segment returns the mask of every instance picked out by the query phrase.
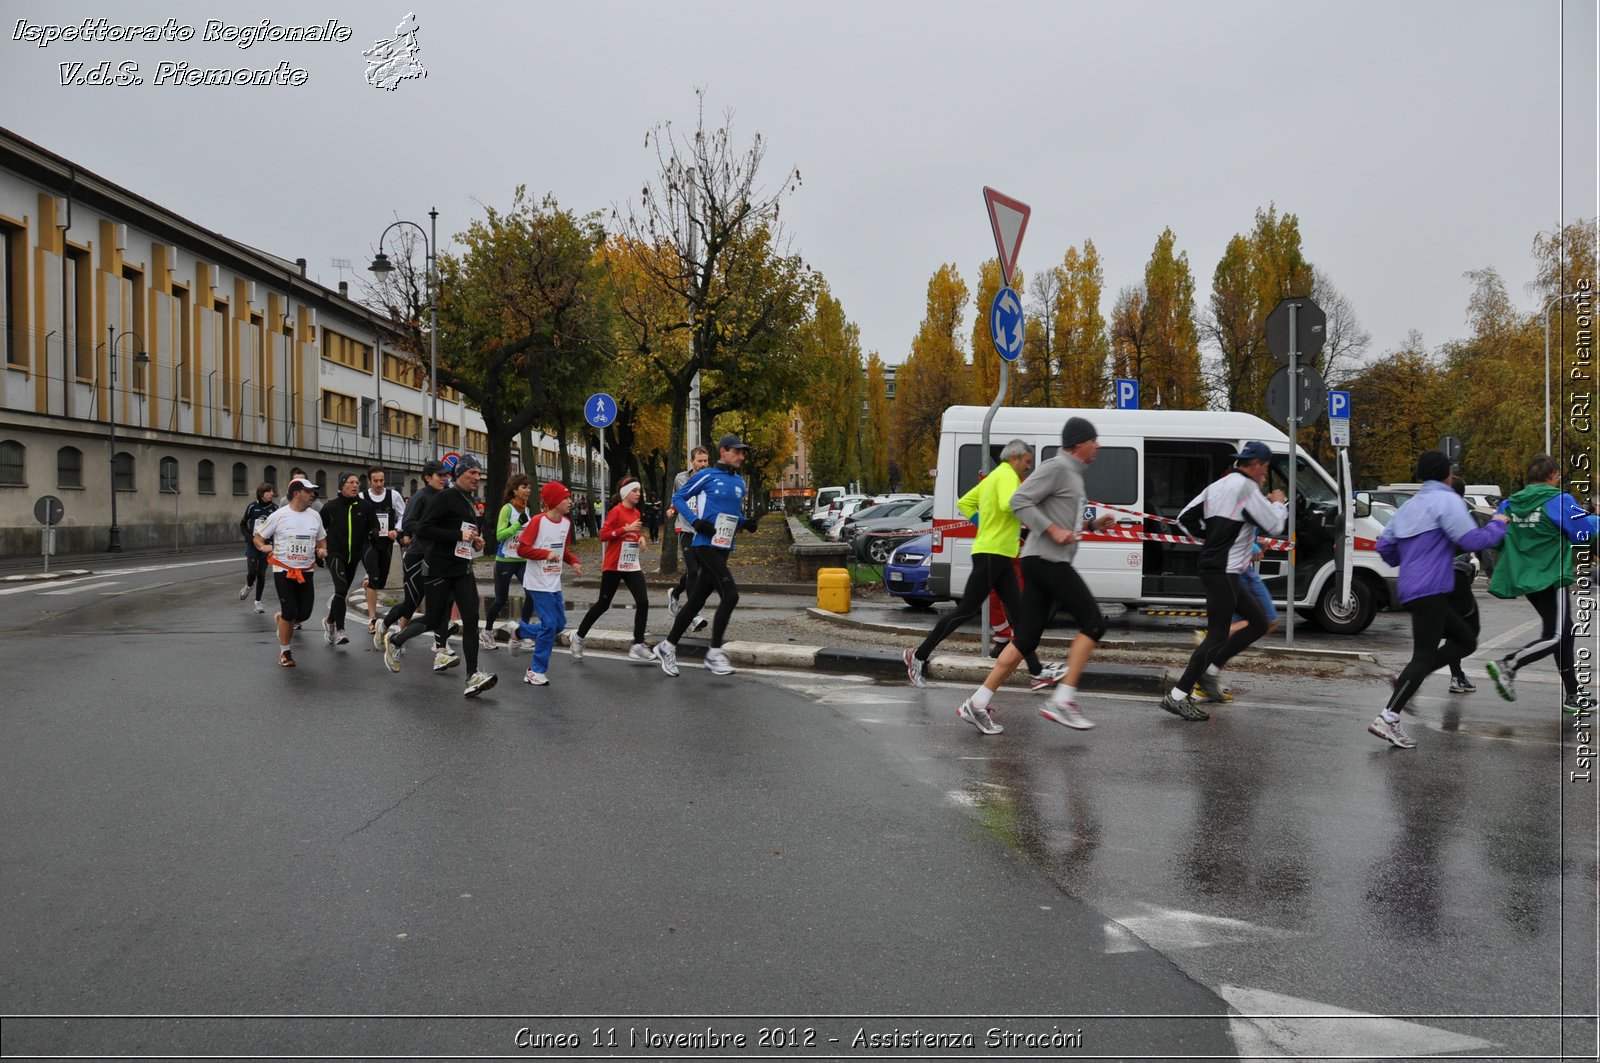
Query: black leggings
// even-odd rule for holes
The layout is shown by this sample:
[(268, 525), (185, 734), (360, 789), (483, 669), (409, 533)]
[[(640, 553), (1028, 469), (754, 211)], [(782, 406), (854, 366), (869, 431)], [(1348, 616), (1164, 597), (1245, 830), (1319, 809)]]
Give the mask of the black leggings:
[(690, 551), (696, 556), (697, 566), (696, 579), (690, 586), (687, 599), (681, 607), (666, 641), (675, 645), (714, 591), (720, 595), (720, 602), (713, 619), (711, 644), (714, 649), (721, 647), (728, 622), (739, 599), (738, 589), (727, 563), (729, 551), (708, 545), (701, 547), (691, 547)]
[[(476, 580), (470, 571), (459, 575), (427, 579), (426, 585), (426, 624), (413, 622), (392, 639), (399, 646), (429, 627), (433, 630), (437, 641), (447, 639), (452, 600), (459, 611), (464, 631), (471, 632), (477, 628), (479, 617), (479, 603)], [(477, 637), (464, 637), (462, 641), (464, 659), (469, 673), (477, 672), (479, 645)]]
[(360, 561), (348, 562), (330, 555), (326, 561), (326, 566), (333, 583), (333, 594), (330, 600), (328, 618), (336, 628), (343, 629), (346, 612), (347, 593), (360, 567)]
[(367, 547), (362, 559), (362, 564), (368, 574), (364, 586), (374, 590), (386, 587), (394, 549), (392, 540), (382, 538)]
[(392, 627), (402, 619), (410, 620), (423, 599), (423, 584), (424, 556), (419, 554), (414, 557), (407, 555), (402, 557), (403, 599), (391, 609), (385, 618), (385, 627)]
[(632, 594), (634, 605), (633, 639), (636, 644), (644, 641), (649, 607), (646, 581), (641, 571), (622, 572), (614, 570), (607, 570), (602, 572), (599, 597), (583, 617), (577, 632), (580, 638), (586, 636), (593, 625), (609, 608), (619, 584), (625, 583)]
[(1078, 626), (1081, 635), (1097, 643), (1105, 636), (1106, 625), (1093, 593), (1071, 563), (1052, 561), (1036, 556), (1022, 558), (1023, 575), (1022, 610), (1014, 624), (1016, 648), (1030, 659), (1035, 652), (1053, 605), (1059, 605), (1071, 614)]
[(1420, 687), (1424, 679), (1434, 671), (1471, 654), (1476, 649), (1476, 635), (1473, 629), (1452, 605), (1452, 594), (1435, 594), (1416, 599), (1408, 603), (1412, 618), (1413, 652), (1411, 659), (1398, 677), (1385, 711), (1399, 713)]
[[(948, 635), (978, 615), (991, 591), (999, 596), (1008, 618), (1012, 621), (1014, 634), (1020, 631), (1019, 622), (1023, 614), (1021, 589), (1018, 585), (1014, 558), (988, 553), (971, 554), (972, 567), (962, 595), (953, 611), (941, 619), (915, 651), (916, 659), (925, 662)], [(1034, 651), (1037, 645), (1037, 639), (1025, 651), (1020, 639), (1014, 643), (1024, 654), (1030, 674), (1039, 675), (1042, 666)]]
[[(497, 560), (494, 564), (494, 581), (495, 593), (484, 619), (484, 630), (492, 633), (494, 624), (501, 610), (507, 603), (511, 583), (514, 579), (521, 586), (526, 563), (520, 560), (515, 563)], [(523, 622), (528, 622), (533, 612), (532, 597), (525, 594), (520, 617)]]
[(270, 566), (264, 554), (248, 551), (247, 556), (247, 586), (254, 588), (254, 601), (260, 603), (264, 590), (267, 570)]
[[(1262, 602), (1244, 582), (1240, 575), (1228, 572), (1202, 571), (1199, 575), (1206, 597), (1208, 629), (1205, 639), (1193, 653), (1176, 687), (1180, 690), (1189, 692), (1210, 665), (1221, 667), (1264, 634), (1269, 625)], [(1245, 619), (1247, 626), (1230, 635), (1230, 627), (1236, 614)]]
[(1542, 623), (1541, 636), (1510, 655), (1513, 672), (1547, 656), (1554, 655), (1561, 677), (1565, 695), (1569, 698), (1577, 696), (1578, 687), (1574, 666), (1574, 629), (1572, 625), (1569, 590), (1565, 587), (1552, 587), (1527, 594), (1527, 599), (1538, 613)]
[[(1475, 642), (1481, 628), (1481, 619), (1473, 593), (1473, 574), (1457, 570), (1455, 586), (1450, 596), (1450, 607), (1466, 622)], [(1461, 659), (1459, 658), (1448, 663), (1453, 678), (1466, 679)]]
[(684, 570), (672, 592), (673, 596), (680, 596), (687, 593), (693, 587), (699, 572), (699, 559), (693, 547), (694, 532), (677, 532), (680, 548), (680, 552), (684, 562)]

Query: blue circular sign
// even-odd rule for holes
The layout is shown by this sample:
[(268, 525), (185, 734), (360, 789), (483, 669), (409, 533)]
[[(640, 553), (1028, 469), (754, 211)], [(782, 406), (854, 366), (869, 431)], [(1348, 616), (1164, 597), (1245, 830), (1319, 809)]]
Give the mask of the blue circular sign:
[(587, 423), (593, 427), (606, 428), (615, 421), (617, 416), (617, 402), (611, 395), (604, 393), (595, 393), (585, 401), (584, 412)]
[(996, 351), (1005, 361), (1015, 361), (1023, 351), (1024, 319), (1022, 304), (1016, 292), (1009, 287), (1003, 287), (997, 292), (989, 313), (992, 340)]

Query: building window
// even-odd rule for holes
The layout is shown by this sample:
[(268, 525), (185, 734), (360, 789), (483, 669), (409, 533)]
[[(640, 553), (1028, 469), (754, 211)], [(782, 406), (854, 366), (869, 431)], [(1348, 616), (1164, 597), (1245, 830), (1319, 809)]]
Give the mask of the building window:
[(486, 433), (468, 429), (466, 434), (467, 446), (468, 450), (478, 454), (487, 454), (487, 438)]
[(460, 441), (459, 426), (442, 422), (438, 428), (438, 442), (443, 446), (453, 448), (457, 447)]
[(419, 489), (418, 481), (416, 478), (412, 478), (410, 482), (410, 495), (407, 497), (414, 497)]
[(88, 383), (95, 379), (95, 342), (91, 334), (92, 325), (90, 299), (80, 299), (80, 290), (87, 291), (90, 287), (89, 261), (87, 252), (72, 248), (67, 248), (68, 261), (64, 270), (63, 311), (63, 344), (73, 352), (74, 370), (78, 381)]
[(322, 394), (322, 419), (327, 422), (348, 427), (355, 427), (357, 423), (359, 404), (355, 397), (331, 391), (324, 390)]
[(75, 447), (67, 446), (58, 450), (58, 488), (83, 488), (82, 467), (82, 452)]
[(315, 475), (315, 480), (319, 495), (325, 497), (327, 493), (328, 474), (325, 469), (318, 469)]
[(26, 369), (29, 363), (26, 339), (20, 334), (22, 323), (18, 316), (16, 295), (24, 276), (22, 264), (26, 246), (25, 236), (17, 229), (0, 224), (0, 347), (4, 347), (4, 362), (10, 366)]
[(263, 481), (271, 485), (276, 492), (278, 484), (277, 468), (273, 465), (266, 465), (263, 471)]
[[(323, 331), (322, 356), (324, 360), (347, 366), (365, 373), (371, 373), (373, 366), (373, 348), (325, 327)], [(285, 331), (286, 335), (292, 335), (292, 328), (286, 324)]]
[(247, 466), (242, 462), (235, 462), (232, 468), (232, 493), (237, 496), (244, 496), (250, 493), (248, 483), (248, 473)]
[(209, 460), (200, 460), (198, 467), (198, 480), (197, 489), (200, 494), (215, 494), (215, 464)]
[(411, 389), (419, 389), (425, 377), (422, 366), (404, 357), (385, 351), (382, 357), (383, 379)]
[(179, 464), (176, 458), (168, 456), (162, 458), (159, 464), (159, 489), (161, 493), (179, 493)]
[(113, 458), (113, 486), (116, 491), (136, 491), (134, 456), (127, 452), (119, 452)]
[(24, 470), (25, 447), (20, 442), (13, 440), (0, 441), (0, 485), (13, 486), (26, 486)]

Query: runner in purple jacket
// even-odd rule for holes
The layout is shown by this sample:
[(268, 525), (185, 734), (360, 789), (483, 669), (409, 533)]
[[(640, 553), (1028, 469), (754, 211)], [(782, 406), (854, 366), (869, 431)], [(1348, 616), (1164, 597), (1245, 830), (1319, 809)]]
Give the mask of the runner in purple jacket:
[(1371, 734), (1403, 750), (1416, 746), (1400, 724), (1400, 713), (1428, 674), (1474, 652), (1477, 640), (1468, 622), (1449, 605), (1455, 581), (1453, 562), (1456, 553), (1496, 547), (1505, 535), (1506, 518), (1499, 516), (1480, 529), (1463, 500), (1449, 487), (1450, 463), (1443, 453), (1429, 450), (1418, 457), (1416, 477), (1423, 487), (1398, 510), (1377, 541), (1377, 552), (1388, 563), (1399, 568), (1398, 592), (1402, 603), (1408, 606), (1412, 614), (1413, 656), (1396, 681), (1388, 704), (1367, 728)]

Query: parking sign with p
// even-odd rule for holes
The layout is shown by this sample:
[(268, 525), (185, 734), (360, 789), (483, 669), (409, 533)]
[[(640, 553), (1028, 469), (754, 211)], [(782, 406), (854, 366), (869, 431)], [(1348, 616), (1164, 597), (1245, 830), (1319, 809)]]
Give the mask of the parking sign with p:
[(1139, 410), (1139, 383), (1136, 379), (1124, 378), (1117, 378), (1115, 382), (1116, 408), (1120, 410)]

